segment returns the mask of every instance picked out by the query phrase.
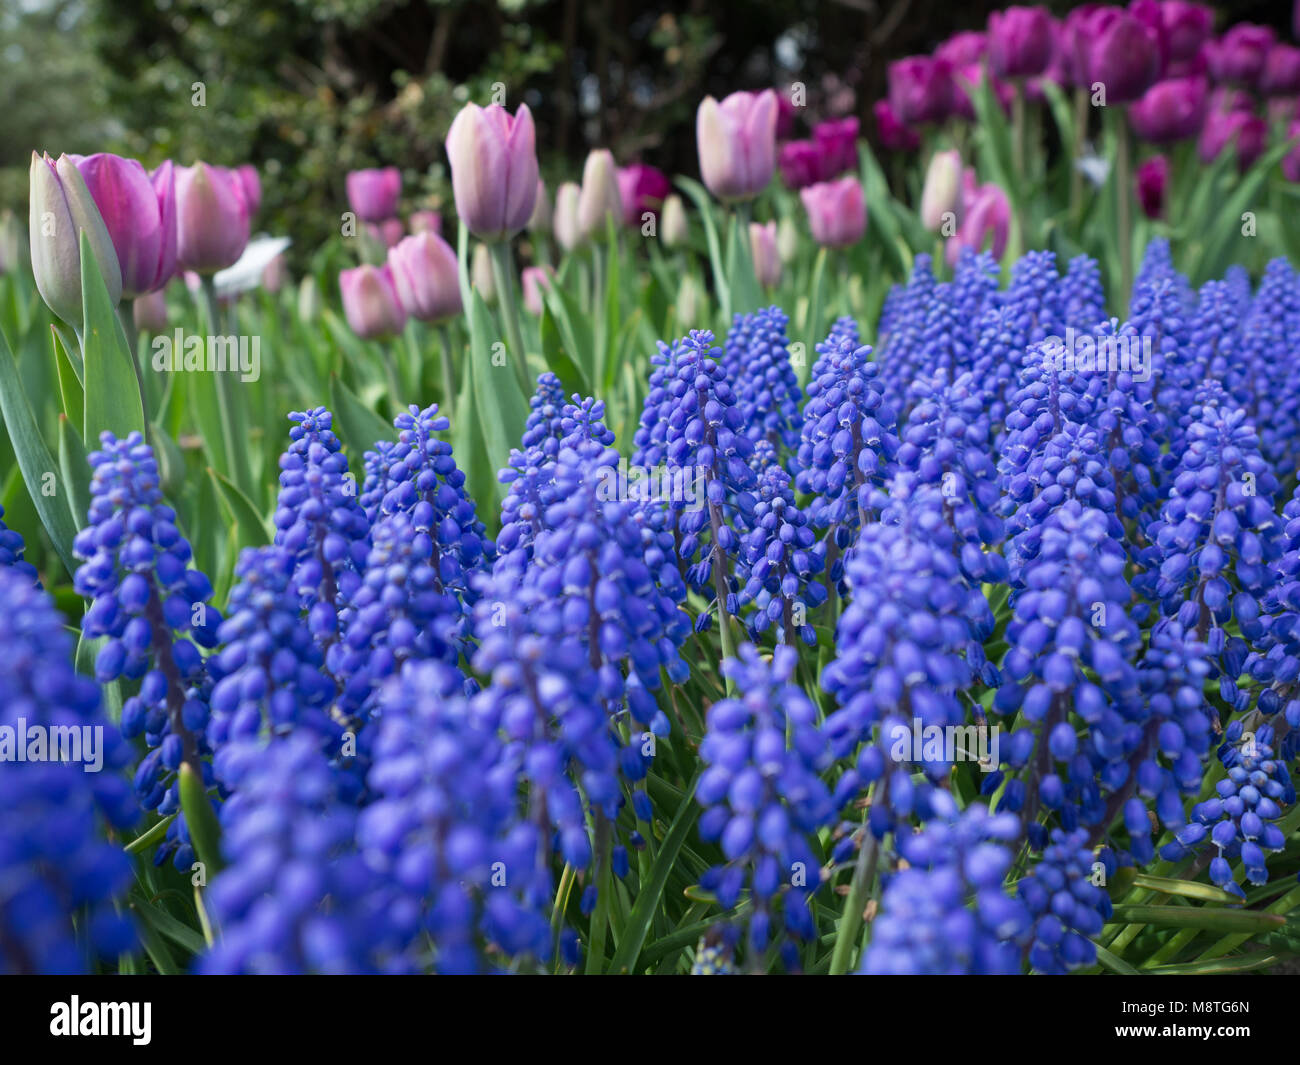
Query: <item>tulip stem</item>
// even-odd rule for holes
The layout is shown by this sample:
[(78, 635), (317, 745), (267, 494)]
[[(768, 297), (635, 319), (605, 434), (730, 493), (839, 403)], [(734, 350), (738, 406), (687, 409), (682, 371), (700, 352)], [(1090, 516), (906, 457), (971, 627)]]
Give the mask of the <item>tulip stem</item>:
[(455, 396), (454, 373), (452, 362), (452, 345), (449, 328), (444, 324), (438, 326), (438, 333), (442, 348), (440, 364), (440, 371), (443, 403), (442, 412), (451, 420), (453, 416)]
[(135, 325), (132, 308), (129, 302), (125, 301), (118, 304), (117, 311), (131, 357), (131, 362), (138, 386), (141, 404), (147, 431), (150, 426), (150, 412), (138, 352), (139, 335)]
[(1130, 168), (1130, 136), (1124, 113), (1121, 109), (1115, 122), (1117, 146), (1116, 153), (1116, 190), (1120, 267), (1119, 309), (1122, 317), (1127, 315), (1132, 281), (1132, 253)]
[(513, 362), (525, 398), (531, 396), (534, 390), (527, 367), (526, 354), (520, 325), (519, 304), (515, 290), (510, 247), (508, 242), (501, 241), (489, 246), (498, 298), (499, 313), (505, 328)]
[(1073, 148), (1070, 160), (1070, 183), (1069, 218), (1072, 226), (1077, 227), (1082, 206), (1083, 180), (1083, 172), (1079, 166), (1086, 140), (1089, 109), (1089, 96), (1086, 87), (1077, 87), (1074, 96), (1074, 115)]

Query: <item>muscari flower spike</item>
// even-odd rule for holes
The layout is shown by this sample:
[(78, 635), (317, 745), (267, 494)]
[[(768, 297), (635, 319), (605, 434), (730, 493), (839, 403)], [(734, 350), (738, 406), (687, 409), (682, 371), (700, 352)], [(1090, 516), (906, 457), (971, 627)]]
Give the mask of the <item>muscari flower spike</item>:
[(730, 381), (743, 417), (744, 430), (754, 442), (766, 440), (780, 451), (793, 452), (798, 445), (801, 423), (800, 410), (803, 398), (791, 359), (787, 334), (788, 317), (779, 307), (774, 306), (746, 315), (736, 315), (727, 337), (723, 366)]
[(1114, 911), (1109, 896), (1099, 883), (1116, 870), (1114, 860), (1107, 854), (1095, 855), (1088, 845), (1088, 832), (1082, 828), (1069, 832), (1054, 828), (1050, 840), (1030, 874), (1019, 881), (1016, 891), (1034, 919), (1033, 939), (1028, 952), (1028, 960), (1035, 970), (1046, 975), (1063, 975), (1069, 971), (1096, 963), (1096, 948), (1093, 937), (1098, 936)]
[[(39, 578), (34, 567), (24, 559), (25, 544), (22, 535), (16, 531), (8, 528), (0, 519), (0, 565), (14, 569), (28, 577), (35, 584)], [(0, 506), (0, 518), (3, 519), (4, 511)]]

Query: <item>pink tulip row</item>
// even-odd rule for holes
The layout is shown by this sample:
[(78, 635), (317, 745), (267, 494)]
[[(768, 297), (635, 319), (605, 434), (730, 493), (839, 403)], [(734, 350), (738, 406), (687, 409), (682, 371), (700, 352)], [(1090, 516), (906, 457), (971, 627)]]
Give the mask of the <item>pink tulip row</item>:
[(134, 299), (159, 291), (177, 274), (186, 270), (208, 275), (236, 263), (248, 243), (252, 216), (261, 204), (261, 185), (255, 169), (249, 165), (229, 169), (200, 162), (181, 168), (167, 160), (150, 173), (137, 161), (103, 153), (87, 156), (63, 155), (57, 160), (33, 153), (30, 174), (30, 240), (35, 281), (44, 300), (62, 320), (79, 327), (82, 320), (79, 231), (86, 232), (112, 300)]

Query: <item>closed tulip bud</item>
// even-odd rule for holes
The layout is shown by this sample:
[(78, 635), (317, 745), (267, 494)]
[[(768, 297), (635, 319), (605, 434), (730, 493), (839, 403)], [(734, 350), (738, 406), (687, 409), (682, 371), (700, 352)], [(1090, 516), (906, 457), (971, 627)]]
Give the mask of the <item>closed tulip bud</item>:
[(311, 322), (319, 318), (322, 308), (322, 301), (319, 287), (313, 275), (308, 275), (303, 277), (299, 285), (297, 306), (299, 319), (305, 322)]
[(552, 211), (550, 199), (544, 181), (539, 178), (538, 182), (536, 199), (533, 211), (526, 228), (531, 232), (537, 234), (547, 234), (551, 232), (552, 220)]
[(749, 227), (751, 251), (756, 278), (761, 286), (771, 289), (780, 283), (782, 272), (782, 265), (777, 242), (776, 222), (763, 224), (751, 222)]
[(738, 92), (730, 94), (721, 103), (708, 95), (697, 110), (697, 147), (703, 181), (714, 195), (725, 202), (742, 202), (755, 198), (770, 182), (776, 166), (776, 145), (777, 99), (773, 90), (758, 93)]
[(489, 306), (495, 304), (497, 295), (490, 251), (487, 245), (480, 244), (475, 247), (471, 263), (471, 283), (473, 288)]
[(365, 169), (349, 172), (346, 178), (346, 190), (350, 208), (363, 221), (378, 223), (396, 215), (402, 182), (400, 171), (395, 167)]
[(30, 171), (29, 232), (32, 267), (38, 290), (49, 308), (66, 323), (80, 330), (83, 320), (80, 249), (80, 233), (84, 231), (112, 302), (120, 301), (122, 283), (118, 259), (108, 230), (82, 177), (71, 159), (62, 155), (57, 162), (46, 155), (42, 158), (33, 153)]
[(812, 235), (819, 244), (830, 247), (846, 247), (861, 240), (866, 228), (866, 210), (862, 187), (856, 177), (848, 176), (835, 181), (822, 183), (803, 189), (800, 194), (809, 218)]
[(960, 153), (954, 150), (936, 152), (932, 157), (926, 175), (921, 202), (921, 218), (924, 226), (930, 231), (939, 231), (945, 220), (944, 216), (951, 213), (953, 222), (960, 221), (962, 175), (963, 171)]
[(418, 210), (411, 213), (408, 222), (410, 233), (414, 234), (429, 232), (440, 235), (442, 231), (441, 215), (437, 211), (427, 210)]
[(667, 248), (677, 248), (686, 244), (689, 236), (689, 226), (683, 200), (676, 194), (670, 194), (664, 201), (660, 226), (660, 237)]
[(262, 189), (259, 175), (255, 167), (250, 164), (244, 164), (236, 168), (235, 172), (239, 180), (247, 204), (250, 217), (256, 214), (262, 202)]
[(1300, 49), (1287, 44), (1276, 44), (1269, 51), (1258, 84), (1259, 91), (1265, 96), (1276, 97), (1292, 96), (1300, 92)]
[(364, 264), (358, 267), (341, 271), (339, 281), (345, 316), (352, 330), (362, 339), (373, 339), (399, 334), (405, 326), (406, 315), (399, 301), (391, 270), (386, 264), (380, 267)]
[(472, 234), (493, 244), (508, 239), (524, 228), (533, 213), (539, 178), (533, 119), (527, 105), (521, 104), (514, 116), (496, 103), (484, 108), (469, 102), (455, 117), (446, 138), (446, 148), (451, 166), (453, 188), (457, 212)]
[(137, 331), (161, 334), (166, 330), (168, 322), (165, 292), (161, 288), (134, 298), (132, 309), (133, 320)]
[(602, 237), (606, 232), (607, 222), (612, 219), (617, 226), (622, 220), (622, 205), (617, 176), (617, 170), (611, 153), (606, 148), (590, 151), (585, 162), (578, 208), (578, 220), (579, 228), (585, 239)]
[(926, 56), (913, 56), (889, 63), (888, 70), (889, 104), (892, 115), (905, 126), (911, 126), (943, 122), (953, 111), (953, 68), (947, 61)]
[(129, 299), (164, 286), (175, 273), (177, 250), (177, 221), (173, 164), (167, 160), (156, 170), (152, 179), (139, 162), (104, 153), (85, 157), (71, 156), (98, 208), (116, 252), (122, 284), (122, 298)]
[(1122, 9), (1105, 7), (1093, 11), (1080, 28), (1077, 44), (1082, 50), (1081, 68), (1084, 74), (1084, 84), (1090, 87), (1099, 83), (1104, 87), (1106, 105), (1129, 104), (1139, 99), (1161, 74), (1164, 62), (1159, 31), (1149, 26)]
[(946, 255), (949, 265), (955, 265), (964, 246), (976, 251), (983, 250), (988, 244), (994, 257), (999, 260), (1004, 253), (1009, 235), (1010, 219), (1010, 205), (1003, 190), (990, 182), (980, 187), (966, 213), (955, 237), (948, 241)]
[(1142, 7), (1155, 8), (1166, 41), (1169, 63), (1185, 63), (1194, 59), (1213, 33), (1214, 13), (1210, 7), (1181, 0), (1138, 0), (1130, 8), (1137, 14)]
[(533, 266), (523, 268), (521, 279), (524, 306), (531, 313), (538, 316), (542, 315), (544, 304), (543, 289), (552, 288), (553, 270), (548, 266)]
[(1167, 144), (1194, 137), (1199, 131), (1205, 119), (1209, 97), (1208, 81), (1201, 77), (1167, 79), (1156, 83), (1136, 102), (1129, 107), (1129, 116), (1132, 127), (1139, 137), (1156, 144)]
[(422, 321), (437, 322), (457, 316), (462, 310), (457, 257), (455, 251), (437, 234), (427, 232), (408, 236), (389, 251), (388, 259), (399, 300), (406, 313)]
[(676, 307), (678, 321), (689, 327), (699, 317), (703, 306), (705, 295), (700, 284), (693, 274), (688, 273), (683, 276), (678, 295)]
[(671, 189), (670, 183), (665, 173), (652, 166), (639, 163), (618, 169), (617, 175), (623, 223), (631, 227), (641, 227), (647, 213), (657, 218)]
[(248, 206), (238, 179), (229, 171), (198, 162), (191, 167), (176, 169), (177, 233), (177, 268), (210, 275), (233, 264), (242, 256), (250, 235)]
[(1247, 88), (1255, 88), (1264, 71), (1268, 55), (1275, 43), (1275, 32), (1268, 27), (1246, 23), (1241, 23), (1231, 27), (1219, 40), (1207, 42), (1206, 49), (1210, 72), (1216, 81)]
[(1169, 170), (1168, 160), (1162, 155), (1156, 155), (1142, 163), (1137, 169), (1135, 176), (1135, 190), (1138, 201), (1144, 213), (1148, 218), (1159, 219), (1163, 213)]
[(778, 252), (781, 262), (787, 265), (795, 261), (797, 256), (800, 242), (800, 233), (792, 217), (786, 214), (780, 221), (777, 228), (777, 238)]
[(576, 183), (567, 182), (560, 185), (557, 191), (553, 219), (554, 234), (561, 247), (567, 252), (572, 252), (584, 243), (584, 237), (579, 224), (578, 212), (581, 193), (580, 187)]
[(1050, 15), (1042, 8), (1012, 6), (1003, 11), (991, 13), (988, 23), (988, 55), (990, 66), (994, 73), (1003, 78), (1029, 77), (1041, 74), (1047, 67), (1051, 59), (1053, 44), (1053, 23)]

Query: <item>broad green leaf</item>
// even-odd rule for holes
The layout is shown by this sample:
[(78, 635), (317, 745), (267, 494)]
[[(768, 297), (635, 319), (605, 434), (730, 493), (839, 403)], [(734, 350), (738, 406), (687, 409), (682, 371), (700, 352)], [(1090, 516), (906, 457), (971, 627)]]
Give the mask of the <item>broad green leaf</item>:
[(79, 530), (85, 525), (89, 508), (91, 473), (86, 450), (81, 439), (68, 416), (61, 413), (59, 417), (59, 459), (61, 476), (66, 489), (67, 502), (73, 522)]
[(391, 441), (396, 439), (396, 430), (393, 425), (378, 415), (335, 375), (330, 378), (330, 399), (336, 427), (339, 435), (347, 447), (354, 476), (360, 478), (362, 457), (366, 451), (372, 450), (377, 441)]
[(101, 431), (110, 431), (121, 440), (134, 431), (145, 434), (145, 418), (140, 391), (132, 356), (113, 305), (101, 276), (87, 236), (83, 231), (81, 235), (81, 264), (84, 324), (82, 334), (85, 399), (82, 438), (93, 447), (99, 443)]
[(222, 868), (220, 849), (221, 830), (220, 825), (201, 778), (191, 767), (188, 762), (182, 762), (179, 772), (179, 788), (181, 805), (197, 857), (207, 868), (208, 881)]

